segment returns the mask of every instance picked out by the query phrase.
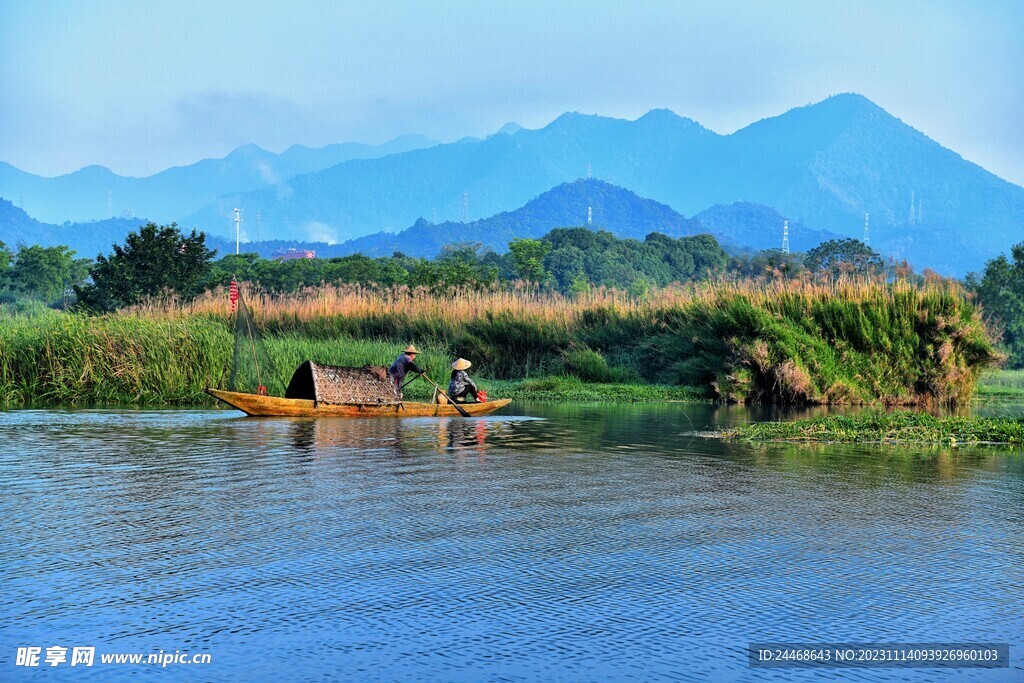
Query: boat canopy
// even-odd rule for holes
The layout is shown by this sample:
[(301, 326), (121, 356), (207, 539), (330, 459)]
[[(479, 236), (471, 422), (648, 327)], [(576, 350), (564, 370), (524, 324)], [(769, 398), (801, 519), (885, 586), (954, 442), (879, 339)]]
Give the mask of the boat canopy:
[(394, 384), (384, 366), (347, 367), (326, 365), (307, 360), (293, 374), (285, 394), (285, 398), (313, 400), (318, 403), (333, 404), (392, 405), (401, 403)]

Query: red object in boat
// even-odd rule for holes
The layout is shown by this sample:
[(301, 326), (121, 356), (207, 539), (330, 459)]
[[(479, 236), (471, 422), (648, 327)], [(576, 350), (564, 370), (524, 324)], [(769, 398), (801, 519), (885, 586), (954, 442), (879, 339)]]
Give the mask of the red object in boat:
[(483, 390), (477, 390), (477, 401), (481, 403), (486, 402), (487, 398), (487, 393)]
[(268, 392), (266, 386), (262, 384), (258, 386), (257, 391), (257, 395), (263, 396), (267, 396)]

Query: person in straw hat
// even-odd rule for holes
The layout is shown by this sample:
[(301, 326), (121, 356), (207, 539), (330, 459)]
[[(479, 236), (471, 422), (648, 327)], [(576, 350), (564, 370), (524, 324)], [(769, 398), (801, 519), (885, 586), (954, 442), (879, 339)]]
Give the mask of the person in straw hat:
[(471, 362), (462, 358), (458, 358), (452, 365), (452, 372), (448, 392), (448, 396), (453, 400), (465, 399), (468, 396), (472, 396), (477, 402), (483, 402), (482, 393), (466, 372), (471, 366)]
[(410, 344), (396, 359), (388, 370), (388, 375), (394, 380), (397, 395), (400, 400), (403, 396), (402, 388), (406, 375), (410, 372), (421, 374), (425, 373), (427, 369), (422, 369), (415, 363), (415, 359), (418, 352), (414, 345)]

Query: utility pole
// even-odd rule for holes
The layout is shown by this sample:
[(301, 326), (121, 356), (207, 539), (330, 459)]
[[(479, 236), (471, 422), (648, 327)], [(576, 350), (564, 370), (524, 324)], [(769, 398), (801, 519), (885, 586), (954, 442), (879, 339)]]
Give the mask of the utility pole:
[(785, 220), (784, 223), (782, 251), (785, 255), (790, 253), (789, 237), (788, 224), (788, 220)]
[(255, 241), (258, 243), (260, 241), (261, 221), (261, 209), (258, 208), (256, 215), (256, 237)]
[(238, 208), (234, 208), (233, 211), (234, 215), (234, 219), (236, 231), (236, 255), (240, 254), (240, 225), (242, 221), (242, 217), (241, 216), (242, 210)]
[(866, 212), (865, 215), (864, 232), (864, 236), (863, 240), (865, 245), (868, 246), (870, 245), (869, 230), (869, 212)]
[(592, 225), (592, 207), (588, 206), (587, 220), (587, 224), (588, 226)]
[(466, 223), (468, 219), (468, 189), (464, 191), (462, 199), (461, 218), (461, 223)]

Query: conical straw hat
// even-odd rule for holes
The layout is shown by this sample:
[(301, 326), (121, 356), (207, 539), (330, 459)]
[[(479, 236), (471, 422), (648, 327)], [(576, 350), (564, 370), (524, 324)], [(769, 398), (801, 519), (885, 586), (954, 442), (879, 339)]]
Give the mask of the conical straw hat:
[(457, 371), (465, 370), (471, 367), (471, 362), (462, 358), (458, 358), (452, 365), (452, 368)]
[(404, 351), (404, 353), (409, 353), (418, 354), (418, 350), (416, 349), (414, 345), (410, 344)]

